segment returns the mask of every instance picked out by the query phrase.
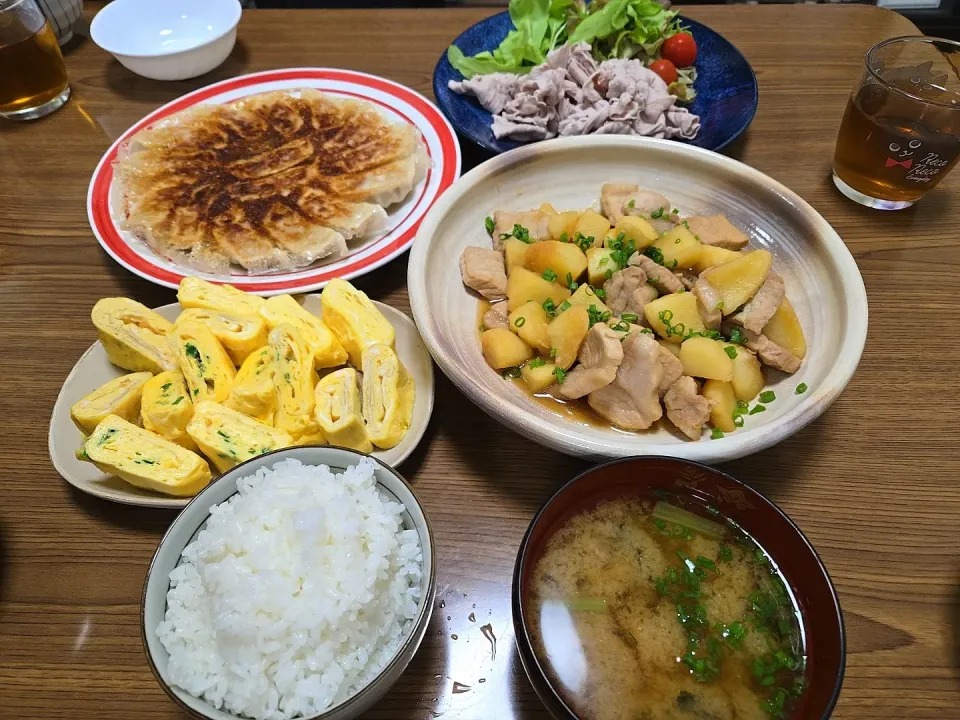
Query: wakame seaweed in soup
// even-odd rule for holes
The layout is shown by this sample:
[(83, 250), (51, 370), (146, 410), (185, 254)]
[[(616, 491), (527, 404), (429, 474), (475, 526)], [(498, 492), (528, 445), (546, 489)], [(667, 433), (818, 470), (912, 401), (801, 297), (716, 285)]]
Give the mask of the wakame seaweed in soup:
[(534, 648), (553, 685), (570, 708), (583, 720), (764, 720), (793, 718), (793, 710), (805, 687), (806, 656), (800, 615), (791, 594), (763, 550), (740, 530), (716, 516), (713, 520), (664, 502), (623, 499), (608, 501), (567, 521), (550, 539), (531, 576), (530, 615)]

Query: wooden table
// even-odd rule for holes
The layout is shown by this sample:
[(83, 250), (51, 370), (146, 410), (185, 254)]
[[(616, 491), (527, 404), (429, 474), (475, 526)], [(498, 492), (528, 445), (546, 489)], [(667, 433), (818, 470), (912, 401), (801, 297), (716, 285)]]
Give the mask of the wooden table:
[[(769, 495), (803, 528), (822, 556), (839, 590), (849, 634), (845, 687), (834, 717), (850, 720), (960, 717), (960, 584), (957, 395), (960, 325), (956, 290), (960, 237), (956, 222), (958, 173), (912, 210), (891, 214), (865, 210), (841, 197), (828, 180), (834, 140), (846, 98), (869, 46), (883, 38), (916, 32), (909, 21), (869, 6), (822, 6), (697, 7), (689, 13), (729, 37), (751, 61), (760, 82), (760, 109), (749, 131), (729, 152), (798, 191), (830, 221), (856, 256), (870, 297), (871, 331), (858, 373), (840, 400), (812, 426), (773, 449), (723, 468)], [(173, 513), (117, 506), (73, 491), (55, 472), (47, 456), (47, 426), (54, 399), (71, 366), (95, 337), (88, 315), (93, 303), (102, 296), (127, 295), (152, 306), (173, 301), (173, 292), (144, 283), (108, 259), (91, 234), (85, 211), (86, 184), (101, 154), (120, 133), (148, 111), (195, 87), (245, 72), (289, 66), (340, 66), (387, 76), (429, 96), (433, 64), (454, 36), (489, 12), (482, 10), (255, 12), (245, 13), (234, 55), (213, 74), (189, 82), (159, 83), (134, 76), (84, 38), (67, 50), (67, 65), (75, 96), (64, 109), (39, 123), (0, 125), (0, 313), (3, 443), (0, 464), (0, 708), (2, 718), (172, 719), (180, 714), (155, 683), (141, 649), (137, 612), (145, 569)], [(586, 467), (585, 463), (530, 444), (488, 419), (439, 374), (435, 415), (421, 447), (400, 470), (413, 482), (433, 521), (438, 549), (438, 599), (427, 637), (411, 667), (369, 718), (546, 718), (517, 661), (508, 598), (516, 549), (532, 515), (556, 488)], [(403, 258), (359, 281), (369, 294), (408, 310)], [(490, 622), (499, 641), (495, 660), (479, 627)], [(465, 147), (468, 168), (479, 154)]]

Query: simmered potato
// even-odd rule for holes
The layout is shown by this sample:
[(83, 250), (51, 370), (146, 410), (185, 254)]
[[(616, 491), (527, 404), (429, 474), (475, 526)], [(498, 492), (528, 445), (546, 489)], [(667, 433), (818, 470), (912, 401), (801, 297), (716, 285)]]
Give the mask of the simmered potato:
[[(696, 295), (688, 292), (665, 295), (649, 303), (644, 306), (644, 314), (650, 327), (660, 336), (671, 343), (680, 344), (683, 336), (691, 331), (704, 332), (706, 328), (698, 310)], [(668, 333), (667, 325), (675, 329), (675, 333)], [(663, 313), (665, 318), (660, 319)]]
[(733, 417), (737, 399), (731, 383), (712, 379), (706, 381), (700, 393), (712, 403), (710, 418), (713, 426), (725, 432), (732, 432), (737, 429)]
[(679, 358), (680, 350), (680, 346), (676, 343), (667, 341), (663, 339), (657, 339), (657, 342), (663, 347), (669, 351), (674, 355)]
[(701, 244), (701, 250), (699, 258), (692, 268), (698, 275), (708, 268), (723, 264), (743, 256), (739, 253), (734, 251), (719, 247)]
[(681, 225), (669, 231), (657, 239), (652, 245), (660, 249), (663, 255), (664, 265), (681, 269), (691, 268), (699, 259), (701, 252), (702, 245), (692, 232), (685, 227)]
[(589, 284), (583, 284), (568, 298), (568, 302), (575, 306), (581, 306), (588, 309), (593, 305), (599, 313), (610, 312), (609, 308), (606, 305), (595, 293), (594, 289)]
[(549, 203), (544, 202), (538, 209), (539, 211), (544, 213), (550, 216), (554, 216), (558, 214), (557, 210)]
[(608, 271), (612, 272), (616, 270), (616, 266), (612, 258), (613, 251), (605, 248), (594, 247), (587, 250), (586, 255), (588, 264), (587, 269), (587, 282), (591, 285), (601, 287), (607, 278)]
[(524, 257), (529, 245), (521, 240), (512, 237), (503, 241), (503, 247), (505, 258), (506, 269), (508, 276), (514, 267), (523, 267)]
[(762, 333), (772, 341), (790, 352), (795, 356), (801, 359), (805, 356), (806, 348), (806, 343), (802, 328), (797, 315), (787, 297), (784, 297), (776, 312), (762, 329)]
[(572, 240), (575, 227), (580, 215), (579, 211), (566, 211), (548, 216), (548, 230), (551, 239), (559, 241), (565, 237), (568, 240)]
[(511, 331), (504, 328), (495, 328), (481, 333), (481, 342), (484, 358), (491, 367), (498, 370), (521, 365), (535, 355), (529, 345)]
[(760, 362), (752, 352), (740, 345), (727, 345), (736, 349), (736, 355), (733, 359), (733, 371), (732, 386), (737, 399), (744, 402), (752, 401), (764, 387), (765, 381)]
[(772, 264), (772, 255), (767, 250), (758, 250), (742, 255), (736, 259), (718, 266), (708, 269), (703, 276), (720, 296), (722, 304), (721, 312), (725, 316), (732, 314), (755, 294), (765, 280)]
[(556, 365), (566, 370), (576, 361), (580, 346), (589, 329), (589, 316), (586, 308), (580, 305), (574, 305), (551, 321), (548, 327), (548, 334), (552, 353), (556, 350), (554, 360)]
[(587, 209), (580, 215), (574, 228), (574, 234), (569, 237), (571, 241), (577, 232), (586, 237), (594, 237), (594, 245), (599, 245), (611, 227), (609, 221), (603, 216), (591, 209)]
[(554, 383), (556, 379), (554, 372), (557, 366), (553, 363), (544, 363), (541, 361), (534, 360), (525, 364), (521, 369), (521, 375), (531, 392), (537, 393), (542, 391)]
[(517, 334), (528, 344), (537, 350), (545, 354), (549, 352), (550, 348), (547, 328), (549, 323), (546, 312), (540, 303), (532, 301), (521, 306), (509, 314), (509, 329)]
[(541, 303), (550, 298), (557, 307), (570, 296), (570, 290), (556, 283), (545, 280), (542, 276), (523, 267), (514, 267), (507, 280), (507, 286), (508, 310), (513, 310), (530, 301)]
[(622, 232), (626, 241), (633, 240), (635, 249), (640, 250), (647, 247), (657, 239), (657, 232), (647, 220), (641, 217), (625, 216), (618, 221), (616, 226), (613, 231), (615, 240)]
[(575, 244), (549, 240), (528, 245), (524, 258), (524, 267), (531, 271), (542, 275), (547, 271), (551, 271), (556, 274), (558, 281), (565, 284), (568, 274), (573, 281), (577, 281), (587, 269), (587, 258), (581, 249)]
[(725, 343), (705, 337), (695, 336), (683, 342), (680, 348), (679, 358), (685, 375), (728, 382), (733, 379), (733, 362), (724, 349)]

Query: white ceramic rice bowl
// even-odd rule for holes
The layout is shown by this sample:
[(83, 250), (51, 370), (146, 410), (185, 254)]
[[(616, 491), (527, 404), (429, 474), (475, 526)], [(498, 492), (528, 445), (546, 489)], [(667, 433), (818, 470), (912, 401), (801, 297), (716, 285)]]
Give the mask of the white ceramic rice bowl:
[[(223, 502), (237, 493), (237, 479), (254, 474), (261, 467), (272, 467), (281, 460), (296, 459), (306, 465), (327, 465), (335, 474), (369, 456), (353, 451), (329, 446), (298, 446), (284, 449), (256, 457), (226, 472), (198, 494), (174, 521), (160, 542), (146, 575), (141, 603), (141, 633), (150, 668), (165, 691), (190, 716), (204, 720), (237, 720), (238, 716), (215, 708), (207, 702), (171, 684), (167, 674), (168, 654), (155, 630), (165, 616), (170, 572), (179, 564), (182, 551), (197, 535), (209, 516), (209, 507)], [(296, 720), (349, 720), (359, 717), (381, 699), (406, 668), (418, 649), (430, 620), (435, 593), (435, 557), (432, 532), (429, 522), (418, 499), (409, 485), (397, 472), (376, 458), (372, 458), (376, 463), (375, 476), (378, 489), (388, 498), (404, 504), (403, 527), (418, 531), (423, 560), (418, 611), (393, 658), (371, 682), (345, 701), (318, 714), (302, 716)]]
[[(651, 454), (669, 455), (707, 463), (727, 461), (763, 450), (794, 434), (824, 412), (849, 382), (860, 360), (866, 339), (868, 310), (864, 284), (853, 257), (832, 227), (805, 201), (775, 180), (729, 157), (672, 141), (616, 136), (589, 136), (553, 140), (529, 145), (495, 157), (464, 175), (441, 197), (422, 222), (410, 254), (408, 279), (411, 307), (422, 338), (442, 371), (475, 403), (500, 422), (536, 442), (568, 454), (599, 459)], [(483, 220), (496, 210), (527, 211), (547, 201), (559, 210), (596, 206), (604, 182), (637, 182), (640, 187), (662, 192), (683, 215), (724, 214), (751, 237), (751, 248), (765, 248), (774, 254), (774, 269), (784, 277), (787, 294), (799, 316), (809, 348), (800, 370), (792, 376), (766, 370), (768, 386), (778, 397), (763, 413), (747, 417), (745, 427), (714, 441), (706, 431), (699, 442), (688, 441), (662, 421), (644, 433), (627, 433), (602, 425), (573, 422), (547, 409), (518, 386), (504, 380), (482, 357), (477, 326), (477, 295), (462, 285), (458, 260), (467, 245), (490, 247)], [(809, 388), (803, 395), (795, 392), (801, 382)]]

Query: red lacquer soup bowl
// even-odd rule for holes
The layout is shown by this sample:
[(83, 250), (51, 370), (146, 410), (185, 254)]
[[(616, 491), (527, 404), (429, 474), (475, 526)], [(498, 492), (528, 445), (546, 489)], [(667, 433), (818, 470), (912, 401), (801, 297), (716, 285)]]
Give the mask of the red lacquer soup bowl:
[(806, 652), (805, 691), (793, 704), (789, 720), (827, 720), (835, 707), (843, 679), (845, 660), (845, 636), (842, 615), (835, 589), (820, 558), (798, 527), (774, 504), (759, 493), (730, 476), (707, 466), (676, 458), (648, 456), (619, 460), (588, 470), (561, 488), (535, 515), (520, 546), (513, 579), (512, 606), (514, 627), (522, 664), (540, 699), (557, 720), (579, 719), (547, 672), (548, 664), (533, 639), (531, 601), (533, 572), (552, 535), (573, 516), (596, 507), (601, 501), (628, 498), (656, 500), (709, 508), (738, 526), (768, 553), (793, 598), (803, 625)]

